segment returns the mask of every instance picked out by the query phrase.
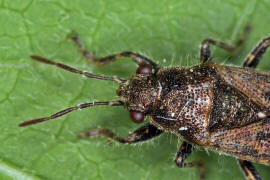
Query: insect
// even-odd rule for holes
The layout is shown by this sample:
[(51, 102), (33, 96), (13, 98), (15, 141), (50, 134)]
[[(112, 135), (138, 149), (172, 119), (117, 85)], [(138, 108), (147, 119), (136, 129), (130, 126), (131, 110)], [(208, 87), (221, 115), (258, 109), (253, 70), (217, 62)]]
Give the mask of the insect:
[(130, 57), (138, 66), (137, 71), (128, 81), (117, 77), (106, 77), (78, 70), (67, 65), (61, 64), (39, 56), (31, 56), (31, 59), (44, 63), (90, 78), (117, 82), (119, 86), (116, 92), (120, 100), (86, 103), (68, 108), (46, 117), (23, 122), (19, 126), (27, 126), (57, 118), (73, 111), (90, 107), (103, 105), (114, 106), (122, 106), (130, 112), (131, 119), (136, 123), (142, 123), (146, 116), (150, 116), (150, 122), (146, 123), (125, 138), (120, 137), (111, 130), (106, 128), (92, 130), (78, 135), (82, 138), (93, 136), (102, 135), (121, 143), (131, 144), (149, 140), (159, 136), (165, 131), (170, 132), (184, 139), (175, 157), (174, 161), (178, 167), (198, 167), (200, 171), (200, 178), (204, 179), (204, 163), (197, 161), (189, 163), (183, 162), (191, 154), (195, 146), (200, 146), (236, 157), (247, 179), (252, 180), (257, 180), (261, 179), (251, 162), (256, 162), (270, 166), (270, 73), (254, 70), (270, 44), (270, 37), (263, 39), (251, 52), (244, 61), (243, 67), (235, 67), (215, 64), (212, 60), (210, 45), (214, 45), (232, 53), (236, 52), (243, 43), (251, 27), (247, 25), (235, 46), (211, 39), (207, 39), (202, 42), (200, 53), (200, 64), (192, 67), (176, 67), (162, 68), (151, 60), (137, 53), (125, 52), (101, 58), (97, 58), (87, 51), (76, 34), (70, 38), (78, 46), (84, 57), (99, 65), (103, 65), (124, 57)]

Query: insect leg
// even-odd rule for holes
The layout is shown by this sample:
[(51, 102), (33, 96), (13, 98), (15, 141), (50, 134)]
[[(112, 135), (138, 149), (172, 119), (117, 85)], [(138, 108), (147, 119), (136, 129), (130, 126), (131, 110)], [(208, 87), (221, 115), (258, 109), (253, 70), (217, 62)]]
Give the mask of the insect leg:
[(242, 160), (238, 160), (239, 164), (243, 171), (245, 175), (247, 180), (261, 180), (261, 177), (260, 176), (250, 161)]
[(68, 38), (71, 40), (76, 44), (84, 57), (89, 60), (101, 66), (117, 60), (124, 57), (128, 57), (132, 59), (136, 64), (140, 65), (144, 64), (148, 64), (152, 66), (155, 71), (156, 72), (157, 72), (159, 68), (157, 64), (151, 60), (138, 53), (137, 53), (126, 51), (116, 54), (104, 57), (96, 57), (86, 50), (84, 46), (76, 33), (73, 31), (71, 36)]
[(183, 165), (184, 160), (192, 153), (193, 149), (192, 145), (188, 143), (185, 140), (180, 147), (174, 159), (175, 162), (179, 167)]
[(246, 38), (248, 33), (250, 32), (251, 28), (251, 26), (249, 25), (247, 25), (244, 30), (241, 37), (236, 43), (235, 45), (229, 45), (226, 43), (219, 41), (218, 41), (211, 39), (206, 39), (202, 42), (200, 50), (200, 61), (203, 63), (212, 59), (210, 47), (210, 45), (214, 45), (219, 47), (227, 51), (232, 54), (235, 54), (240, 48), (243, 44)]
[(199, 168), (200, 174), (200, 178), (201, 180), (204, 179), (205, 175), (205, 170), (204, 163), (200, 161), (195, 161), (188, 163), (184, 163), (184, 160), (192, 153), (193, 149), (192, 145), (184, 141), (180, 147), (174, 159), (175, 162), (178, 167), (183, 168), (191, 168), (196, 167), (194, 168)]
[(270, 45), (270, 37), (266, 37), (268, 38), (263, 39), (251, 52), (246, 58), (244, 62), (243, 67), (246, 67), (255, 68), (261, 59), (267, 49)]
[(163, 132), (156, 127), (149, 123), (147, 123), (130, 134), (126, 137), (124, 138), (120, 137), (110, 130), (111, 129), (106, 128), (102, 128), (94, 130), (89, 131), (84, 133), (79, 134), (80, 139), (81, 138), (93, 136), (101, 135), (105, 136), (109, 138), (109, 140), (114, 140), (119, 142), (120, 143), (131, 144), (148, 140), (158, 136)]

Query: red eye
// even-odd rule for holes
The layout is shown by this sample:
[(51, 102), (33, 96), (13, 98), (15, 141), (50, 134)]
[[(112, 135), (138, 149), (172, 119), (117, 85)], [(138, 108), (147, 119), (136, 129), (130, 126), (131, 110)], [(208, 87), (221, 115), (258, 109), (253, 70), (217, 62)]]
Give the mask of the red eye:
[(140, 123), (143, 122), (144, 118), (144, 113), (137, 111), (130, 111), (130, 116), (132, 120), (136, 123)]
[(143, 64), (139, 66), (137, 70), (137, 73), (140, 74), (151, 74), (152, 72), (152, 66), (148, 64)]

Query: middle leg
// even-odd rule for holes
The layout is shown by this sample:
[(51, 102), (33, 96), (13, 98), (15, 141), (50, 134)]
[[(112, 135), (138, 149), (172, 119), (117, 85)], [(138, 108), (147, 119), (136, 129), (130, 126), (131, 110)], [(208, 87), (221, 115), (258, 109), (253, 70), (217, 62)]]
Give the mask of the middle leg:
[(181, 168), (191, 168), (196, 167), (194, 168), (199, 168), (200, 179), (203, 180), (205, 176), (205, 170), (204, 163), (200, 161), (195, 161), (188, 163), (184, 163), (184, 160), (191, 154), (193, 150), (193, 146), (185, 141), (184, 141), (177, 152), (174, 160), (177, 166)]
[(227, 51), (232, 54), (235, 54), (240, 48), (243, 44), (247, 36), (251, 29), (251, 26), (249, 25), (247, 25), (244, 30), (241, 37), (236, 43), (235, 45), (230, 45), (226, 43), (219, 41), (218, 41), (211, 39), (206, 39), (202, 42), (200, 50), (200, 60), (203, 64), (204, 63), (212, 59), (210, 48), (210, 45), (214, 45), (219, 47)]

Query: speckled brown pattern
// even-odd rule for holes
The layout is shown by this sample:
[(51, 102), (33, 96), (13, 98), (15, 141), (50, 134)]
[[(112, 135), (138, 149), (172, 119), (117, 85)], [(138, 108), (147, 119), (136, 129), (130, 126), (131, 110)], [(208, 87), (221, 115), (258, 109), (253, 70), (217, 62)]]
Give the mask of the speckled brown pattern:
[(265, 52), (270, 45), (270, 37), (265, 38), (252, 50), (243, 63), (243, 68), (213, 64), (211, 55), (210, 46), (214, 45), (232, 53), (238, 52), (252, 26), (247, 25), (238, 41), (233, 45), (211, 39), (206, 39), (202, 42), (200, 50), (200, 65), (186, 68), (180, 67), (161, 68), (158, 64), (140, 54), (132, 52), (124, 52), (104, 57), (96, 57), (86, 50), (76, 34), (70, 38), (78, 47), (84, 57), (98, 65), (105, 65), (123, 57), (128, 57), (139, 66), (136, 72), (128, 81), (120, 78), (97, 75), (79, 70), (64, 64), (55, 62), (39, 56), (30, 56), (33, 60), (58, 67), (64, 70), (90, 78), (113, 81), (120, 85), (116, 92), (120, 99), (111, 101), (86, 103), (70, 107), (45, 117), (22, 122), (19, 126), (23, 127), (54, 119), (67, 114), (73, 111), (90, 107), (103, 105), (112, 106), (123, 106), (129, 111), (132, 122), (142, 123), (146, 116), (150, 116), (150, 122), (142, 126), (124, 138), (119, 136), (110, 129), (106, 128), (99, 128), (79, 134), (79, 138), (101, 135), (108, 137), (109, 141), (114, 140), (120, 143), (132, 144), (145, 141), (157, 137), (165, 131), (171, 132), (184, 139), (174, 159), (177, 166), (181, 168), (188, 167), (198, 167), (201, 180), (205, 178), (205, 167), (203, 162), (199, 161), (184, 163), (184, 161), (192, 152), (194, 145), (197, 145), (236, 157), (240, 166), (247, 180), (261, 180), (260, 176), (250, 161), (270, 165), (270, 86), (270, 73), (254, 70)]
[(245, 68), (239, 68), (206, 63), (202, 65), (186, 68), (176, 67), (161, 69), (156, 76), (140, 75), (134, 75), (130, 81), (120, 87), (121, 91), (120, 95), (123, 101), (129, 103), (125, 106), (130, 110), (139, 109), (149, 115), (153, 124), (162, 130), (169, 131), (174, 133), (193, 143), (215, 150), (236, 156), (241, 159), (257, 162), (265, 164), (270, 164), (270, 123), (266, 120), (270, 113), (268, 109), (270, 105), (269, 98), (267, 93), (270, 88), (270, 77), (267, 73)]

